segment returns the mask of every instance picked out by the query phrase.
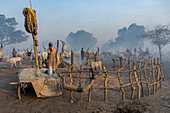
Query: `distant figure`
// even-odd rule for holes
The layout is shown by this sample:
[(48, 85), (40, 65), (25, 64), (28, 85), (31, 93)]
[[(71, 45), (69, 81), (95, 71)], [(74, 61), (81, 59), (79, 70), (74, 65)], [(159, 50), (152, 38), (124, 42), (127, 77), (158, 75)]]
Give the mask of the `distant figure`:
[(49, 66), (52, 66), (53, 70), (57, 69), (56, 68), (56, 49), (52, 47), (53, 45), (53, 44), (51, 41), (49, 44), (49, 48), (47, 50), (48, 55), (47, 60)]
[(141, 46), (139, 49), (140, 53), (141, 52), (143, 51)]
[(81, 52), (81, 58), (83, 61), (86, 54), (84, 50), (83, 49), (82, 47)]
[(124, 52), (129, 52), (129, 51), (128, 47), (127, 50)]
[(15, 50), (15, 49), (14, 47), (12, 54), (12, 55), (15, 59), (17, 52)]
[(134, 50), (135, 54), (137, 51), (135, 47)]

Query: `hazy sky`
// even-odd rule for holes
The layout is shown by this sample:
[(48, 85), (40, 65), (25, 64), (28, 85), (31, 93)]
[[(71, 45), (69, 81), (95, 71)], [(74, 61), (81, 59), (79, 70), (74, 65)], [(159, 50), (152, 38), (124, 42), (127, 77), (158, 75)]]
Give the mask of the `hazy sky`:
[[(76, 32), (79, 30), (84, 30), (93, 34), (94, 37), (98, 39), (98, 44), (100, 45), (106, 42), (110, 39), (114, 39), (117, 35), (117, 30), (125, 26), (128, 26), (133, 23), (137, 23), (137, 25), (144, 25), (150, 27), (160, 24), (170, 24), (170, 0), (32, 0), (32, 4), (33, 8), (37, 11), (38, 25), (38, 39), (41, 43), (44, 40), (55, 40), (60, 39), (64, 40), (70, 32)], [(19, 23), (18, 28), (24, 30), (24, 17), (22, 13), (24, 7), (30, 7), (29, 0), (0, 0), (0, 14), (5, 14), (6, 17), (15, 17), (18, 23)], [(31, 37), (28, 41), (31, 43)]]

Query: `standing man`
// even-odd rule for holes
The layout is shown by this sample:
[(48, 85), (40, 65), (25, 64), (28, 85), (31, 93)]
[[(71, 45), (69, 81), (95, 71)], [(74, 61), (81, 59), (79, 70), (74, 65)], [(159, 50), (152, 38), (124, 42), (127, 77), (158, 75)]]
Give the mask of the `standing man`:
[(12, 54), (12, 55), (15, 59), (17, 52), (15, 50), (15, 49), (14, 47)]
[(48, 55), (47, 60), (49, 67), (51, 66), (53, 69), (54, 71), (56, 68), (56, 49), (52, 47), (53, 45), (53, 44), (51, 41), (49, 44), (49, 48), (47, 50)]

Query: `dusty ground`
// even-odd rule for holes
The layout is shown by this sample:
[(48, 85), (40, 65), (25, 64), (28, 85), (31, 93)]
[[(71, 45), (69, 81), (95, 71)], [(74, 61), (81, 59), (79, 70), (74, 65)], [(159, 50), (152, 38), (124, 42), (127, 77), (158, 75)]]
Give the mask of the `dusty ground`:
[[(36, 98), (35, 95), (31, 89), (27, 90), (27, 94), (26, 96), (22, 94), (22, 100), (20, 101), (17, 97), (16, 90), (16, 86), (14, 85), (9, 85), (10, 82), (17, 81), (17, 73), (20, 68), (21, 70), (21, 67), (15, 67), (13, 70), (9, 69), (9, 65), (5, 63), (1, 62), (0, 63), (0, 112), (3, 113), (18, 113), (22, 112), (35, 113), (50, 113), (54, 112), (59, 113), (82, 113), (86, 112), (93, 113), (107, 112), (107, 113), (111, 112), (120, 113), (170, 113), (170, 80), (170, 62), (163, 62), (164, 66), (164, 73), (166, 76), (165, 80), (163, 84), (163, 88), (158, 91), (157, 91), (155, 95), (152, 94), (151, 96), (144, 97), (139, 100), (131, 100), (127, 99), (124, 101), (121, 100), (121, 93), (117, 90), (113, 91), (109, 90), (109, 92), (114, 92), (112, 93), (108, 93), (108, 101), (107, 103), (103, 101), (104, 94), (103, 91), (94, 90), (92, 93), (92, 102), (88, 104), (88, 99), (87, 94), (88, 92), (83, 93), (83, 102), (80, 102), (78, 93), (74, 93), (74, 95), (75, 99), (73, 104), (69, 104), (69, 91), (67, 91), (63, 94), (64, 95), (59, 97), (45, 98)], [(31, 67), (31, 65), (27, 63), (24, 63), (22, 68), (29, 67)], [(2, 67), (6, 64), (7, 68), (2, 69)]]

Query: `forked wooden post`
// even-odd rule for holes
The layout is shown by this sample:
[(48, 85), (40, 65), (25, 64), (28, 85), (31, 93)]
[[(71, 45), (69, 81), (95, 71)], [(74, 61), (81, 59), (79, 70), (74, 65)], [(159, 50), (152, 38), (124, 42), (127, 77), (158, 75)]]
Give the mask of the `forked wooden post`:
[(152, 71), (151, 62), (151, 58), (149, 56), (149, 75), (148, 80), (150, 83), (150, 79), (152, 75)]
[[(92, 89), (90, 87), (88, 95), (88, 102), (91, 102), (91, 93)], [(91, 72), (89, 72), (89, 77), (91, 78)], [(91, 81), (91, 79), (89, 80)]]
[(159, 60), (160, 62), (160, 66), (161, 78), (161, 83), (160, 87), (162, 88), (163, 84), (162, 86), (163, 76), (164, 78), (163, 71), (163, 66), (161, 62), (161, 60)]
[[(79, 87), (81, 87), (81, 75), (82, 69), (82, 65), (80, 65), (80, 78)], [(82, 92), (80, 92), (80, 99), (82, 102)]]
[(71, 51), (71, 67), (72, 65), (71, 72), (73, 70), (73, 66), (72, 66), (74, 63), (74, 58), (73, 51)]
[(107, 101), (107, 87), (108, 77), (108, 73), (105, 67), (103, 67), (103, 68), (105, 72), (105, 76), (104, 87), (105, 87), (104, 94), (104, 99), (106, 103)]
[(157, 67), (158, 65), (157, 70), (157, 90), (159, 90), (159, 86), (160, 82), (159, 79), (160, 81), (160, 62), (158, 57), (157, 59)]
[(155, 83), (154, 85), (155, 81), (155, 68), (153, 62), (153, 60), (151, 60), (152, 67), (153, 79), (152, 83), (153, 87), (153, 92), (155, 95)]
[(146, 66), (148, 62), (148, 59), (147, 59), (144, 66), (144, 73), (145, 79), (147, 86), (148, 90), (148, 94), (150, 97), (150, 82), (148, 82), (148, 79), (146, 71)]
[[(143, 80), (141, 67), (141, 57), (139, 60), (139, 65), (138, 69), (139, 67), (139, 71), (140, 81), (142, 81)], [(144, 90), (143, 83), (141, 82), (142, 95), (145, 96), (144, 93), (145, 93)]]
[(120, 86), (122, 93), (122, 100), (125, 100), (125, 92), (123, 88), (120, 76), (120, 72), (118, 71), (117, 73)]
[[(73, 81), (72, 77), (71, 68), (69, 68), (70, 76), (70, 85), (72, 85)], [(73, 96), (73, 91), (70, 90), (70, 99), (73, 100), (74, 99)], [(72, 67), (72, 66), (71, 65), (71, 67)]]
[[(92, 89), (90, 87), (88, 97), (88, 101), (91, 102), (91, 93)], [(87, 54), (88, 52), (88, 56), (91, 69), (92, 68), (90, 55), (88, 51)], [(89, 70), (89, 77), (92, 78), (91, 76), (91, 72)], [(91, 79), (90, 80), (91, 82)]]
[(136, 65), (135, 61), (133, 61), (134, 69), (134, 74), (138, 87), (138, 99), (140, 99), (140, 93), (141, 87), (138, 80), (136, 69)]
[(129, 81), (131, 84), (132, 89), (132, 93), (131, 98), (134, 99), (135, 86), (134, 88), (132, 80), (132, 73), (131, 66), (130, 57), (128, 61), (129, 69)]

